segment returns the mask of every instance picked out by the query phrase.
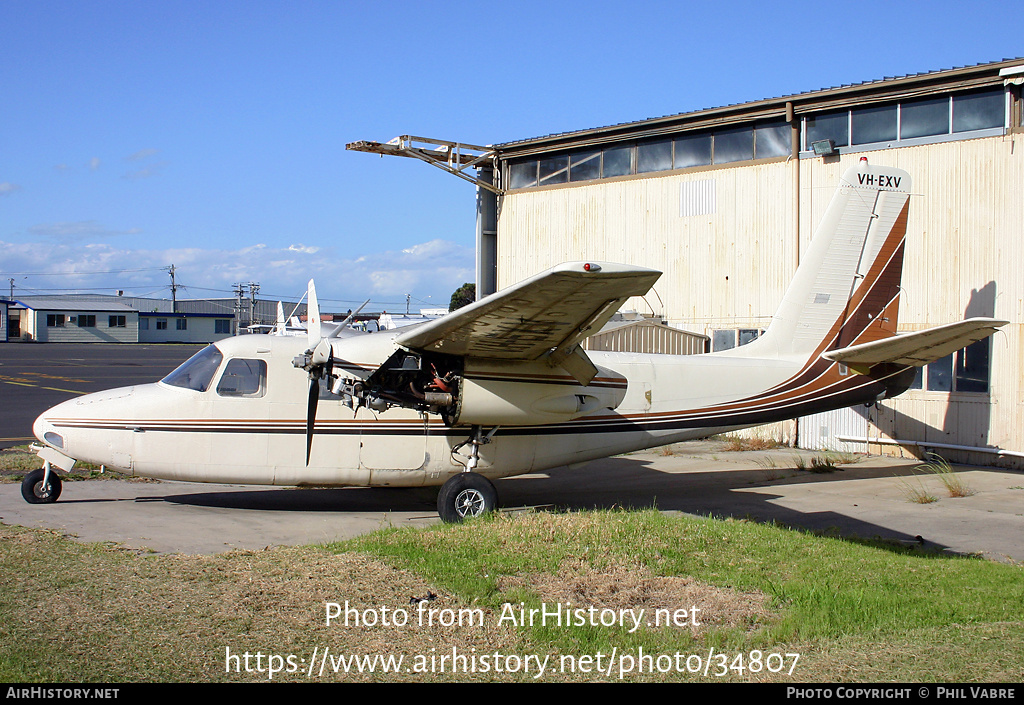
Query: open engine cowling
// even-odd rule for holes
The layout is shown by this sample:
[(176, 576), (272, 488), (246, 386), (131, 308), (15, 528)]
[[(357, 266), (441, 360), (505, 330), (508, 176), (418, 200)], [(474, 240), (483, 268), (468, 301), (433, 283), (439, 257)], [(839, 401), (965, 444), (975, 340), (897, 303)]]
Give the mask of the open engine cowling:
[(461, 357), (413, 352), (399, 349), (369, 377), (361, 381), (338, 379), (334, 393), (351, 399), (353, 403), (382, 412), (395, 405), (440, 414), (448, 425), (513, 426), (537, 425), (567, 421), (617, 407), (626, 395), (627, 381), (622, 375), (602, 367), (589, 385), (583, 385), (562, 369), (552, 367), (543, 361), (519, 361), (465, 360)]
[(461, 425), (504, 426), (534, 425), (567, 421), (617, 407), (625, 396), (627, 384), (625, 377), (603, 367), (589, 385), (584, 386), (560, 369), (554, 369), (542, 362), (516, 363), (487, 362), (482, 364), (471, 360), (466, 362), (454, 422)]

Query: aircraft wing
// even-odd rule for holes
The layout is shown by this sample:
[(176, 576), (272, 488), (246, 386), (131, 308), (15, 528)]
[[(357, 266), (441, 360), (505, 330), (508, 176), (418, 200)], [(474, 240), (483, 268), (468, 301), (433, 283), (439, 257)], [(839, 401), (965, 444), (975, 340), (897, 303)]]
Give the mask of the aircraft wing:
[(574, 262), (562, 264), (460, 309), (453, 313), (415, 328), (397, 337), (395, 342), (407, 348), (477, 358), (507, 360), (535, 360), (547, 355), (552, 366), (560, 366), (586, 385), (597, 371), (578, 345), (581, 341), (599, 330), (629, 297), (645, 295), (662, 272), (620, 264)]
[(872, 366), (884, 363), (892, 363), (910, 366), (921, 366), (931, 363), (972, 343), (987, 337), (1009, 322), (988, 318), (972, 318), (963, 321), (890, 337), (885, 339), (844, 348), (822, 354), (824, 358), (845, 364), (856, 372), (866, 374)]

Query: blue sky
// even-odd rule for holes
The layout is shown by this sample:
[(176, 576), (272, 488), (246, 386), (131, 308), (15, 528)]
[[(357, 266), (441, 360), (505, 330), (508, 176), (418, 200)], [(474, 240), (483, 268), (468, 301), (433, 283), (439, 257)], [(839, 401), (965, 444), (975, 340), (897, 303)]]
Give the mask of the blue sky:
[(41, 293), (71, 289), (169, 296), (167, 266), (175, 263), (183, 297), (229, 296), (234, 281), (257, 281), (267, 297), (297, 297), (313, 275), (321, 298), (340, 310), (369, 297), (384, 308), (413, 296), (413, 306), (445, 304), (456, 286), (473, 279), (474, 187), (417, 161), (344, 151), (347, 142), (409, 134), (489, 144), (797, 93), (831, 86), (1024, 56), (1013, 4), (990, 2), (536, 2), (249, 2), (0, 0), (0, 40), (6, 64), (0, 74), (0, 292)]

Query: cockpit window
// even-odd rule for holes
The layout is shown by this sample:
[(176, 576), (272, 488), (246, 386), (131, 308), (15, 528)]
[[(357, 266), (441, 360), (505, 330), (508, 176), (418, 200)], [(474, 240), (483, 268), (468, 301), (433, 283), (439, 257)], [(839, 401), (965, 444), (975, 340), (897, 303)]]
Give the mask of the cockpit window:
[(215, 346), (210, 345), (197, 353), (177, 368), (162, 380), (166, 384), (202, 392), (207, 390), (217, 369), (223, 360), (223, 355)]
[(264, 394), (266, 382), (267, 366), (265, 360), (251, 359), (230, 359), (217, 385), (217, 393), (222, 396), (243, 397), (260, 397)]

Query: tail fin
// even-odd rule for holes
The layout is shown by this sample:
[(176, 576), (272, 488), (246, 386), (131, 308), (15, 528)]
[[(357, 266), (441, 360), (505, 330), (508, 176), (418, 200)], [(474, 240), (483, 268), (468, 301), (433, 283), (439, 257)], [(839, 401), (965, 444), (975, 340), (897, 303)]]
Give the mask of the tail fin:
[(769, 328), (759, 341), (762, 352), (769, 350), (780, 356), (799, 356), (813, 359), (830, 350), (868, 342), (893, 335), (896, 329), (910, 186), (910, 176), (902, 170), (869, 165), (863, 159), (858, 167), (851, 167), (844, 174)]

